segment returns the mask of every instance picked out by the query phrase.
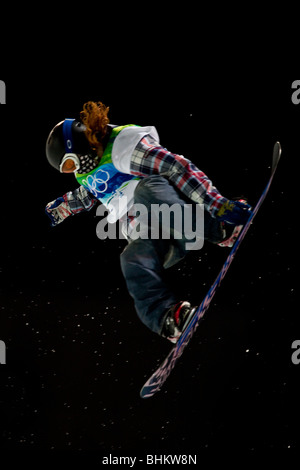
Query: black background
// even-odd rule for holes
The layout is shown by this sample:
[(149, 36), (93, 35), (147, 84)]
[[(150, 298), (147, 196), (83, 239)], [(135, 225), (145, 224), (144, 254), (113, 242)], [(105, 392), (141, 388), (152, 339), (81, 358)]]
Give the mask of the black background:
[[(1, 129), (1, 293), (0, 338), (7, 346), (7, 364), (0, 367), (1, 393), (1, 449), (15, 455), (46, 453), (51, 457), (64, 450), (68, 457), (92, 456), (100, 466), (102, 455), (197, 454), (198, 458), (212, 451), (237, 456), (237, 452), (276, 451), (295, 452), (299, 451), (298, 406), (300, 366), (291, 363), (292, 341), (299, 339), (298, 314), (295, 298), (298, 281), (296, 270), (298, 247), (298, 167), (300, 106), (293, 105), (291, 85), (298, 75), (278, 75), (278, 63), (256, 62), (249, 46), (246, 59), (241, 51), (228, 55), (226, 46), (216, 53), (209, 36), (196, 42), (195, 27), (182, 39), (175, 25), (161, 39), (158, 32), (146, 35), (147, 27), (132, 29), (140, 33), (116, 42), (92, 43), (60, 37), (38, 51), (38, 35), (22, 49), (11, 50), (0, 77), (7, 85), (7, 104), (0, 107)], [(49, 166), (45, 157), (45, 141), (52, 127), (65, 117), (78, 117), (84, 101), (102, 100), (110, 109), (110, 120), (115, 124), (156, 125), (163, 146), (190, 159), (208, 175), (227, 198), (244, 194), (254, 205), (268, 181), (274, 141), (280, 140), (283, 151), (277, 174), (269, 194), (212, 303), (204, 321), (160, 393), (148, 401), (139, 398), (139, 389), (170, 349), (166, 342), (146, 329), (137, 318), (120, 270), (119, 256), (126, 243), (122, 240), (98, 240), (95, 228), (99, 220), (94, 211), (71, 218), (56, 228), (51, 228), (43, 210), (47, 203), (77, 186), (73, 175), (61, 175)], [(192, 254), (169, 271), (170, 285), (185, 298), (198, 305), (224, 263), (228, 251), (206, 244), (200, 253)], [(9, 66), (17, 63), (16, 73)]]

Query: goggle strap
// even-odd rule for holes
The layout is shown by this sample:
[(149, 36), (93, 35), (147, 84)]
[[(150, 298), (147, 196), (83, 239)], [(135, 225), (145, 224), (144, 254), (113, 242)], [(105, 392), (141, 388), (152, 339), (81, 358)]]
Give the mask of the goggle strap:
[(65, 119), (63, 125), (63, 135), (65, 147), (65, 152), (68, 153), (72, 153), (73, 151), (73, 146), (72, 129), (72, 125), (75, 119)]

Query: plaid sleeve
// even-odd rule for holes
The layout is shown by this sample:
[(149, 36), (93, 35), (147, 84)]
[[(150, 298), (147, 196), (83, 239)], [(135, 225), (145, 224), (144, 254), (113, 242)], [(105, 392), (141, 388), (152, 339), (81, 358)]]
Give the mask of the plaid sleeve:
[(198, 169), (192, 162), (180, 155), (174, 154), (159, 145), (148, 136), (146, 136), (139, 142), (134, 151), (131, 160), (131, 173), (137, 176), (146, 177), (154, 174), (158, 174), (165, 177), (186, 196), (194, 202), (200, 204), (204, 204), (206, 211), (207, 209), (214, 218), (219, 210), (227, 200), (218, 191), (213, 185), (205, 173)]
[(82, 186), (73, 191), (66, 193), (63, 198), (69, 205), (70, 209), (73, 214), (77, 214), (84, 211), (88, 211), (99, 201), (95, 198)]

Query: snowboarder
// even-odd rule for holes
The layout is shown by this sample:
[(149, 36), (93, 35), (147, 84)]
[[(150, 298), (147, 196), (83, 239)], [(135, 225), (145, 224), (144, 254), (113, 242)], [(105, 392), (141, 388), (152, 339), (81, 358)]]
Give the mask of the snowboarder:
[[(138, 316), (145, 325), (153, 331), (175, 343), (177, 342), (193, 314), (194, 309), (188, 301), (181, 301), (169, 289), (163, 279), (165, 269), (175, 264), (186, 255), (186, 237), (165, 239), (161, 237), (157, 239), (139, 237), (130, 238), (131, 228), (135, 221), (132, 210), (136, 203), (144, 204), (151, 212), (151, 204), (179, 204), (182, 208), (187, 204), (204, 204), (204, 239), (220, 246), (232, 246), (239, 232), (251, 214), (251, 209), (245, 200), (230, 200), (222, 196), (206, 175), (189, 160), (180, 155), (172, 153), (160, 145), (157, 130), (152, 126), (141, 127), (136, 125), (117, 126), (110, 124), (108, 116), (109, 109), (102, 102), (86, 102), (80, 114), (80, 120), (66, 119), (55, 126), (50, 133), (46, 143), (46, 155), (50, 164), (62, 173), (73, 173), (80, 186), (75, 190), (69, 192), (47, 204), (45, 213), (50, 217), (52, 226), (58, 225), (68, 217), (84, 211), (88, 211), (100, 201), (109, 211), (107, 219), (110, 223), (121, 219), (126, 225), (125, 232), (129, 243), (121, 254), (121, 267), (129, 292), (133, 299)], [(174, 228), (170, 220), (171, 232)]]

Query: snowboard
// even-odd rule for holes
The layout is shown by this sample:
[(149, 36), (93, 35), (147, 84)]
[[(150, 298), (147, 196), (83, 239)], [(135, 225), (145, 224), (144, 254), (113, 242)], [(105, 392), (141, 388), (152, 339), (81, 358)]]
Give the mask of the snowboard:
[(237, 251), (265, 198), (269, 190), (281, 155), (281, 146), (279, 142), (276, 142), (273, 149), (273, 153), (271, 170), (271, 174), (267, 185), (253, 210), (249, 219), (241, 231), (234, 244), (219, 274), (207, 293), (199, 307), (197, 308), (188, 325), (173, 348), (165, 359), (158, 368), (145, 383), (140, 392), (140, 397), (145, 398), (152, 397), (155, 393), (159, 392), (188, 344), (210, 304), (218, 287), (224, 278), (234, 258)]

